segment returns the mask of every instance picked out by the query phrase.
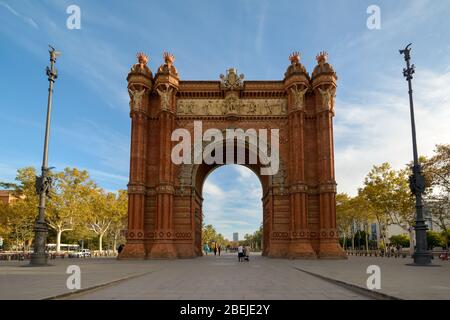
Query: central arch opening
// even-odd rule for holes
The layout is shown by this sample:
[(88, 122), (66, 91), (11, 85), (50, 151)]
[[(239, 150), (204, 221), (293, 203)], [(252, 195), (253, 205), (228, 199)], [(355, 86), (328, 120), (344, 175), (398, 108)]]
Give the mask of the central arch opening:
[(216, 167), (207, 172), (204, 178), (201, 190), (203, 199), (202, 212), (202, 249), (204, 254), (211, 253), (220, 246), (222, 253), (236, 248), (243, 241), (252, 248), (252, 251), (261, 252), (263, 245), (262, 233), (263, 223), (263, 205), (262, 201), (263, 193), (263, 188), (261, 180), (253, 170), (243, 165), (230, 164)]

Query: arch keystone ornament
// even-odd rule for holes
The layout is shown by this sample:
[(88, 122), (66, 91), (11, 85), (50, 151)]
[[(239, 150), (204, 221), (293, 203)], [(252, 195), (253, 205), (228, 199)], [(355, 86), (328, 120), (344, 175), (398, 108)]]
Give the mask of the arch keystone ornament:
[[(131, 143), (127, 244), (118, 259), (157, 259), (190, 258), (202, 255), (202, 224), (203, 184), (209, 172), (225, 164), (234, 163), (246, 166), (258, 176), (263, 189), (263, 256), (282, 258), (346, 258), (345, 254), (339, 244), (336, 217), (333, 130), (334, 105), (337, 77), (324, 51), (317, 56), (317, 64), (311, 77), (300, 61), (300, 53), (294, 52), (289, 57), (290, 63), (281, 81), (244, 81), (244, 75), (231, 68), (216, 81), (199, 81), (181, 80), (174, 65), (175, 55), (164, 52), (163, 60), (154, 77), (147, 65), (148, 57), (142, 53), (137, 54), (138, 62), (131, 69), (127, 78), (130, 97)], [(171, 154), (186, 139), (191, 139), (188, 149), (183, 149), (182, 162), (172, 161)], [(222, 162), (216, 161), (219, 154), (228, 155), (231, 149), (232, 157)], [(276, 158), (276, 170), (267, 170), (271, 162)], [(259, 143), (263, 132), (266, 145)], [(227, 136), (228, 130), (234, 130), (235, 136)], [(243, 143), (239, 143), (239, 134), (244, 136)], [(218, 136), (223, 137), (223, 141), (215, 141)]]

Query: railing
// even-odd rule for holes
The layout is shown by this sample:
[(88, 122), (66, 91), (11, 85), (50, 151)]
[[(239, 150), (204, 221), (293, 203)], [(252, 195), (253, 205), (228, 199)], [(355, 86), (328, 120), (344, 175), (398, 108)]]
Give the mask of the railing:
[(389, 250), (385, 252), (384, 250), (346, 250), (347, 255), (352, 256), (361, 256), (374, 257), (401, 258), (399, 257), (405, 258), (409, 256), (409, 250), (407, 251), (403, 250), (399, 252), (397, 251), (389, 251)]
[[(19, 252), (0, 252), (0, 261), (21, 261), (25, 260), (30, 259), (31, 253), (29, 252)], [(91, 251), (91, 257), (99, 258), (102, 257), (117, 257), (117, 252), (110, 250), (106, 250), (101, 252), (99, 251)], [(53, 260), (58, 258), (62, 259), (67, 258), (75, 258), (68, 252), (47, 252), (48, 258)]]
[[(410, 256), (409, 249), (404, 249), (399, 252), (396, 249), (395, 251), (389, 250), (385, 252), (384, 250), (346, 250), (347, 255), (352, 256), (358, 256), (375, 257), (398, 258), (402, 257), (403, 258)], [(449, 251), (445, 250), (431, 250), (433, 258), (439, 258), (443, 260), (449, 260)]]
[(0, 253), (0, 260), (3, 261), (12, 261), (16, 260), (21, 261), (29, 258), (29, 253), (17, 252), (11, 252), (7, 253)]

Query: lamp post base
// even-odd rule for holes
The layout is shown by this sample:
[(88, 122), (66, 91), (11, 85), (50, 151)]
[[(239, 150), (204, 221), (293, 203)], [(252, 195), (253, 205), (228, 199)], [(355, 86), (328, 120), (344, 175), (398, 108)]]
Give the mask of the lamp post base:
[(31, 254), (30, 266), (48, 266), (47, 258), (48, 260), (48, 258), (46, 253), (42, 254), (36, 253), (37, 254), (33, 253), (34, 254)]
[(431, 254), (428, 252), (417, 252), (413, 254), (413, 256), (414, 264), (419, 265), (429, 265), (433, 262), (431, 262), (432, 258)]
[(30, 266), (48, 266), (47, 259), (47, 255), (45, 251), (45, 244), (47, 236), (48, 231), (46, 223), (41, 221), (36, 221), (35, 229), (35, 237), (34, 252), (35, 253), (31, 254)]

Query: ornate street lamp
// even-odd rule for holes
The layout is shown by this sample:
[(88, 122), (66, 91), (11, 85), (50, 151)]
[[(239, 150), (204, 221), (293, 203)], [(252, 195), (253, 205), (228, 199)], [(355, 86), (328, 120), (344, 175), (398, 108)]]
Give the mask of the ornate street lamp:
[(399, 52), (403, 55), (406, 62), (406, 67), (402, 72), (408, 83), (409, 90), (410, 112), (411, 118), (412, 136), (414, 163), (412, 170), (412, 174), (409, 179), (411, 192), (415, 195), (416, 219), (414, 228), (416, 235), (416, 245), (413, 257), (415, 265), (430, 265), (432, 257), (430, 252), (428, 251), (426, 233), (428, 229), (425, 223), (423, 213), (423, 207), (422, 194), (425, 189), (425, 183), (418, 157), (414, 112), (412, 83), (413, 75), (415, 71), (415, 66), (410, 64), (411, 56), (410, 54), (411, 50), (411, 43), (404, 49)]
[(60, 52), (55, 50), (51, 45), (50, 47), (50, 67), (46, 67), (46, 73), (48, 77), (49, 86), (45, 136), (43, 158), (41, 176), (36, 177), (36, 190), (39, 195), (39, 213), (35, 225), (35, 232), (34, 251), (31, 257), (30, 265), (35, 266), (40, 266), (47, 265), (47, 256), (45, 250), (45, 246), (48, 229), (45, 220), (45, 212), (46, 198), (50, 192), (51, 184), (51, 178), (49, 175), (50, 168), (48, 168), (48, 149), (50, 130), (50, 125), (52, 105), (53, 85), (57, 77), (57, 71), (54, 65), (58, 56), (60, 56)]

